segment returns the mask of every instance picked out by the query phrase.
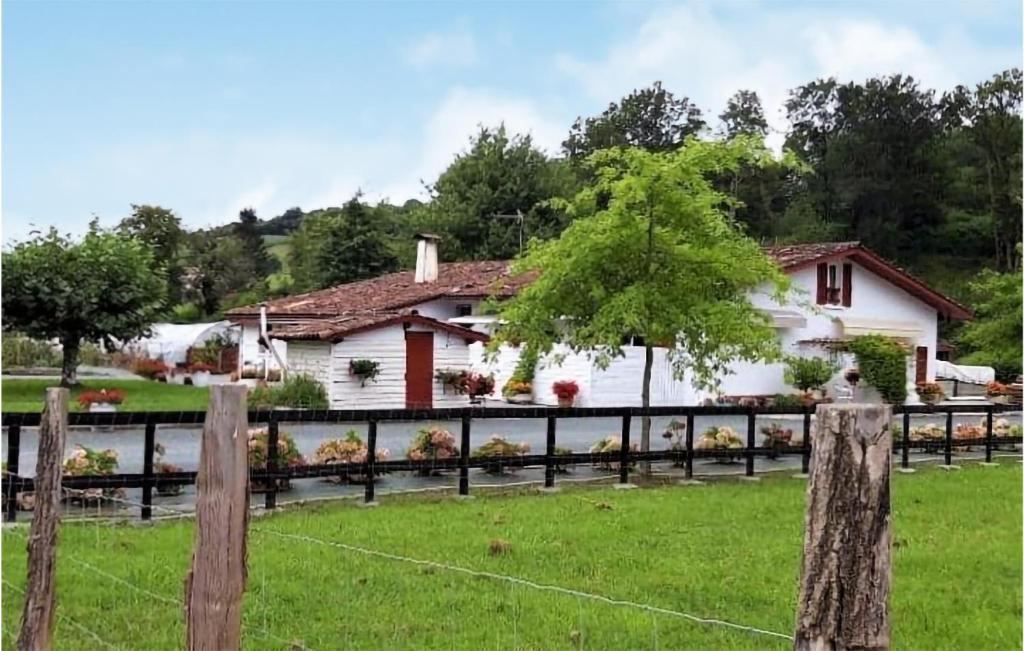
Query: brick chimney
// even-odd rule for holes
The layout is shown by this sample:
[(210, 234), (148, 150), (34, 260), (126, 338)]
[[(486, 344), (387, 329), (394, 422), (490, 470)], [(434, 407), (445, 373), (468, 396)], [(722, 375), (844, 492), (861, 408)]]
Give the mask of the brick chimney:
[(426, 233), (421, 233), (416, 236), (418, 241), (417, 246), (417, 254), (415, 272), (415, 283), (431, 283), (436, 281), (438, 277), (438, 243), (441, 238), (437, 235)]

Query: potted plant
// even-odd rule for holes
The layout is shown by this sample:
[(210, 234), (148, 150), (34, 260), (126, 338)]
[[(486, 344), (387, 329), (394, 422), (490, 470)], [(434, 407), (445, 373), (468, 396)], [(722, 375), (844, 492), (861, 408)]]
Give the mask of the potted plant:
[[(791, 356), (785, 359), (786, 365), (784, 376), (784, 381), (809, 396), (810, 401), (825, 397), (825, 385), (839, 370), (839, 366), (823, 358)], [(818, 396), (812, 395), (816, 391)]]
[(531, 382), (512, 379), (507, 382), (503, 389), (503, 394), (508, 402), (516, 404), (528, 404), (532, 402), (532, 392), (533, 388)]
[(374, 381), (380, 372), (380, 363), (369, 359), (352, 359), (349, 365), (350, 374), (360, 379), (360, 386), (364, 388), (367, 381)]
[(157, 475), (155, 486), (156, 494), (162, 496), (173, 496), (180, 495), (185, 487), (181, 484), (170, 482), (160, 482), (160, 474), (171, 474), (183, 472), (181, 467), (163, 460), (166, 453), (165, 447), (161, 443), (157, 442), (154, 447), (155, 457), (153, 466), (154, 474)]
[(553, 383), (552, 388), (553, 393), (557, 396), (558, 402), (558, 406), (565, 408), (572, 407), (576, 396), (579, 392), (579, 385), (573, 380), (561, 380)]
[(483, 399), (493, 393), (496, 383), (493, 375), (485, 375), (478, 373), (470, 372), (466, 374), (464, 386), (464, 391), (469, 397), (471, 403), (478, 403)]
[[(93, 476), (112, 475), (118, 468), (118, 456), (116, 451), (109, 449), (100, 451), (81, 445), (77, 445), (70, 458), (65, 461), (62, 468), (62, 474), (69, 477), (82, 476)], [(101, 503), (104, 497), (120, 497), (124, 495), (124, 490), (120, 488), (98, 488), (76, 489), (68, 488), (64, 490), (67, 500), (74, 503), (89, 504)]]
[(1009, 387), (1005, 384), (994, 380), (986, 383), (986, 395), (992, 402), (1005, 404), (1005, 403), (1009, 402)]
[(768, 458), (774, 460), (778, 458), (782, 450), (790, 446), (793, 435), (793, 430), (788, 428), (784, 428), (776, 423), (772, 423), (761, 428), (761, 432), (765, 437), (765, 446), (768, 450), (767, 454)]
[(203, 387), (208, 386), (212, 372), (215, 368), (214, 365), (204, 362), (197, 362), (190, 366), (191, 379), (194, 386)]
[[(248, 459), (250, 471), (255, 470), (266, 470), (269, 456), (269, 431), (265, 428), (249, 428), (248, 433)], [(299, 452), (294, 440), (290, 435), (284, 432), (280, 432), (278, 438), (278, 445), (277, 468), (282, 469), (305, 465), (305, 460)], [(265, 480), (251, 482), (251, 493), (260, 493), (267, 492), (271, 486), (270, 482)], [(277, 490), (281, 491), (290, 490), (290, 479), (282, 478), (276, 481)]]
[[(335, 439), (326, 441), (320, 444), (313, 455), (313, 464), (362, 464), (367, 462), (367, 446), (355, 430), (349, 430), (344, 439)], [(349, 473), (347, 469), (341, 468), (339, 474), (326, 477), (326, 481), (337, 483), (348, 481), (354, 483), (365, 483), (368, 479), (366, 473)], [(390, 456), (390, 451), (386, 448), (377, 451), (375, 455), (376, 461), (386, 461)], [(384, 471), (377, 470), (375, 474), (380, 475)]]
[[(433, 461), (457, 458), (459, 454), (459, 450), (455, 443), (455, 437), (448, 431), (435, 426), (429, 426), (419, 430), (406, 454), (407, 458), (414, 461)], [(439, 471), (432, 468), (427, 468), (416, 471), (421, 476), (428, 476), (439, 474)]]
[(944, 392), (939, 384), (932, 382), (921, 382), (916, 385), (917, 392), (922, 402), (929, 404), (934, 404), (940, 401), (944, 396)]
[(694, 446), (694, 450), (707, 450), (718, 451), (714, 456), (719, 463), (730, 463), (734, 462), (743, 446), (742, 440), (732, 428), (725, 426), (716, 426), (708, 429), (696, 440)]
[(121, 390), (115, 389), (101, 389), (99, 390), (88, 390), (84, 391), (77, 397), (77, 401), (82, 408), (87, 408), (90, 412), (97, 413), (108, 413), (117, 411), (117, 405), (121, 404), (124, 400), (124, 394)]
[[(670, 450), (679, 452), (685, 450), (685, 438), (687, 427), (685, 422), (674, 419), (672, 419), (662, 434), (662, 438), (668, 442)], [(682, 465), (682, 461), (676, 460), (673, 465), (679, 466)]]
[[(529, 445), (525, 443), (509, 443), (503, 436), (493, 433), (487, 442), (472, 452), (472, 458), (482, 459), (521, 456), (529, 453), (530, 449)], [(501, 461), (495, 461), (494, 463), (483, 466), (484, 471), (490, 474), (504, 474), (506, 469)]]
[(464, 393), (462, 389), (467, 375), (467, 371), (447, 368), (443, 369), (438, 369), (435, 374), (435, 379), (442, 384), (443, 393), (447, 393), (447, 389), (451, 388), (457, 393)]
[[(599, 454), (614, 455), (614, 460), (610, 459), (596, 461), (592, 464), (597, 469), (605, 471), (616, 472), (620, 470), (620, 464), (618, 460), (618, 455), (622, 449), (621, 436), (612, 434), (604, 437), (588, 449), (591, 454)], [(635, 443), (630, 445), (630, 451), (634, 452), (639, 449)], [(636, 464), (631, 461), (629, 465), (631, 467)]]

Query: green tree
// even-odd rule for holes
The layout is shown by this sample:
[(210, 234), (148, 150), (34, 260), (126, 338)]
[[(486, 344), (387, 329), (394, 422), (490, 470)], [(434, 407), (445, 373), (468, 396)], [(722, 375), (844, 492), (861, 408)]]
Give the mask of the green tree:
[(239, 216), (239, 221), (235, 223), (235, 235), (242, 244), (246, 255), (250, 259), (254, 272), (261, 278), (265, 278), (279, 269), (278, 262), (267, 250), (261, 231), (261, 224), (253, 208), (247, 208), (240, 211)]
[[(762, 285), (780, 300), (788, 287), (787, 277), (765, 256), (755, 241), (743, 235), (728, 218), (723, 208), (733, 201), (713, 186), (709, 176), (767, 156), (758, 139), (740, 137), (724, 144), (691, 139), (678, 151), (658, 153), (618, 148), (595, 153), (587, 162), (595, 180), (563, 206), (575, 219), (556, 241), (532, 242), (527, 254), (513, 264), (513, 274), (538, 274), (537, 278), (499, 309), (505, 323), (491, 343), (492, 351), (503, 342), (525, 342), (546, 354), (559, 342), (574, 351), (587, 353), (598, 367), (606, 367), (614, 357), (623, 355), (623, 336), (642, 336), (646, 350), (641, 403), (649, 407), (654, 346), (664, 346), (677, 378), (689, 374), (696, 386), (713, 387), (731, 361), (772, 358), (779, 354), (775, 334), (766, 315), (751, 304), (748, 292)], [(641, 447), (649, 449), (650, 421), (644, 418)]]
[(700, 133), (706, 125), (700, 109), (686, 97), (677, 98), (658, 81), (648, 88), (634, 91), (617, 103), (612, 103), (598, 116), (587, 118), (578, 117), (570, 129), (569, 137), (563, 143), (563, 151), (570, 159), (581, 161), (597, 150), (613, 147), (637, 147), (652, 151), (670, 151), (680, 146), (686, 137)]
[(738, 90), (728, 101), (725, 109), (719, 116), (722, 126), (722, 133), (727, 139), (738, 135), (765, 136), (768, 132), (768, 125), (760, 98), (756, 92), (747, 90)]
[(976, 318), (964, 324), (957, 339), (967, 353), (960, 359), (961, 363), (991, 366), (1003, 381), (1011, 380), (1022, 372), (1022, 338), (1024, 334), (1022, 327), (1022, 288), (1020, 273), (999, 273), (988, 270), (981, 273), (969, 286)]
[(94, 221), (81, 242), (62, 236), (54, 229), (17, 244), (3, 255), (3, 328), (21, 332), (38, 339), (57, 339), (63, 347), (61, 384), (69, 386), (75, 383), (81, 345), (85, 342), (114, 344), (115, 340), (126, 341), (145, 334), (164, 306), (167, 288), (164, 270), (155, 261), (152, 249), (137, 239), (101, 230)]
[(189, 235), (189, 253), (183, 270), (184, 290), (183, 297), (200, 305), (204, 314), (210, 316), (218, 314), (223, 308), (222, 303), (230, 296), (254, 289), (265, 290), (264, 278), (260, 276), (249, 250), (241, 239), (231, 234), (219, 234), (215, 231), (197, 231)]
[(412, 211), (412, 222), (418, 230), (434, 232), (443, 236), (440, 253), (445, 260), (509, 259), (520, 252), (520, 241), (525, 242), (534, 237), (549, 238), (558, 234), (565, 225), (565, 215), (545, 202), (553, 197), (570, 197), (576, 186), (574, 173), (564, 162), (552, 160), (534, 146), (530, 136), (509, 135), (502, 125), (496, 129), (483, 128), (472, 141), (469, 151), (459, 155), (431, 187), (432, 201), (421, 209)]
[(387, 241), (385, 208), (366, 206), (358, 193), (340, 209), (334, 208), (308, 213), (291, 239), (290, 269), (298, 291), (307, 291), (378, 276), (398, 269), (398, 261)]
[(181, 295), (180, 274), (181, 252), (186, 239), (186, 233), (182, 227), (180, 218), (171, 210), (157, 206), (132, 204), (132, 215), (120, 221), (117, 230), (121, 233), (140, 240), (153, 250), (155, 261), (167, 271), (168, 282), (169, 302), (174, 303), (178, 301)]

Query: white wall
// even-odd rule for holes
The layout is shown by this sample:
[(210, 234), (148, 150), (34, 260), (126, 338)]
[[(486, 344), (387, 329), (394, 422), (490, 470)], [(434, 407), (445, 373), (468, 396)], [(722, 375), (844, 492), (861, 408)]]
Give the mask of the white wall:
[(289, 347), (289, 358), (288, 362), (289, 372), (293, 374), (306, 374), (312, 376), (328, 390), (331, 385), (332, 374), (331, 353), (331, 344), (327, 342), (313, 341), (293, 341)]
[[(331, 382), (329, 392), (332, 409), (405, 408), (405, 384), (406, 358), (405, 330), (400, 324), (351, 335), (331, 347)], [(434, 335), (434, 370), (441, 368), (465, 369), (469, 367), (469, 348), (462, 338), (443, 331), (432, 331)], [(369, 359), (380, 363), (380, 373), (374, 381), (360, 387), (360, 380), (349, 373), (349, 362), (354, 359)], [(467, 397), (449, 391), (445, 396), (440, 383), (433, 381), (433, 398), (435, 407), (468, 405)]]
[[(239, 357), (241, 365), (258, 365), (266, 362), (270, 368), (276, 369), (279, 365), (273, 355), (261, 347), (258, 342), (259, 336), (259, 324), (243, 324), (241, 329)], [(271, 339), (272, 344), (284, 363), (288, 366), (288, 341)]]
[(472, 306), (472, 313), (476, 314), (480, 301), (475, 299), (441, 298), (418, 304), (409, 308), (417, 311), (420, 315), (432, 318), (444, 322), (451, 318), (458, 316), (457, 311), (457, 305), (468, 304)]

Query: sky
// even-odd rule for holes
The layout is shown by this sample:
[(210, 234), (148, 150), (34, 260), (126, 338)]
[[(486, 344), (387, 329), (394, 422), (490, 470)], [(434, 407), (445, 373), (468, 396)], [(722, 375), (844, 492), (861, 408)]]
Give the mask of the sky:
[(635, 88), (660, 80), (673, 93), (693, 99), (715, 123), (729, 96), (740, 88), (759, 92), (774, 132), (768, 140), (778, 148), (785, 125), (782, 105), (790, 89), (815, 78), (833, 76), (845, 81), (901, 71), (940, 91), (961, 84), (973, 85), (1008, 67), (1021, 66), (1022, 22), (1020, 1), (792, 2), (762, 0), (670, 3), (524, 2), (48, 2), (8, 0), (2, 4), (2, 217), (4, 242), (26, 238), (32, 230), (56, 225), (62, 232), (82, 233), (93, 216), (109, 227), (131, 212), (131, 204), (157, 204), (174, 210), (190, 228), (231, 222), (245, 206), (267, 219), (295, 205), (307, 210), (341, 204), (361, 189), (370, 200), (427, 199), (426, 189), (482, 125), (504, 124), (556, 155), (575, 117), (594, 115)]

